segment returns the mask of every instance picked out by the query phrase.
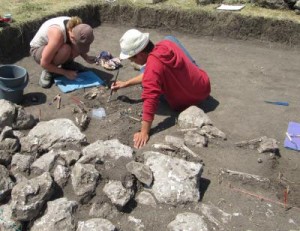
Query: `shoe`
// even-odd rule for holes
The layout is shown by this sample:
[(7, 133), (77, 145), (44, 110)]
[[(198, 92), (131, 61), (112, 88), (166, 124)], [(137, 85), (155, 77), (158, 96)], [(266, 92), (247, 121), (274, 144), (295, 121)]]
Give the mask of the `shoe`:
[(74, 61), (74, 60), (70, 60), (65, 63), (61, 65), (61, 68), (68, 70), (78, 71), (79, 72), (83, 72), (87, 70), (87, 68), (81, 64), (77, 62)]
[(43, 70), (40, 77), (39, 84), (42, 88), (50, 88), (53, 82), (53, 75), (49, 72), (47, 70)]

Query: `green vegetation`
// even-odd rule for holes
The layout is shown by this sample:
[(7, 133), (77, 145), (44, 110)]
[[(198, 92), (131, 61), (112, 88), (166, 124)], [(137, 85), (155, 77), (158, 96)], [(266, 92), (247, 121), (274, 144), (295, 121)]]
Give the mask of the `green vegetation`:
[[(51, 0), (0, 0), (1, 9), (0, 10), (0, 15), (4, 15), (6, 13), (11, 13), (13, 17), (15, 24), (23, 23), (27, 21), (33, 20), (57, 12), (72, 8), (77, 7), (88, 4), (98, 4), (113, 1), (105, 0)], [(197, 11), (201, 10), (210, 12), (217, 11), (216, 9), (218, 5), (214, 4), (206, 6), (197, 6), (196, 1), (194, 0), (166, 0), (160, 3), (153, 5), (146, 4), (144, 0), (116, 0), (109, 4), (126, 4), (140, 6), (148, 6), (156, 8), (181, 9), (186, 10)], [(300, 17), (290, 10), (276, 10), (264, 9), (250, 4), (246, 4), (245, 8), (238, 12), (234, 12), (236, 13), (248, 16), (265, 17), (269, 18), (290, 20), (300, 23)]]

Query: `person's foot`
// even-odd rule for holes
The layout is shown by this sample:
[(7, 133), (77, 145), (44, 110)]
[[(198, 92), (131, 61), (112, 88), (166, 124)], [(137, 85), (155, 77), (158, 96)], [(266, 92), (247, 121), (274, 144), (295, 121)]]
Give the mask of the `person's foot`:
[(60, 66), (62, 67), (62, 68), (67, 70), (71, 70), (75, 71), (82, 72), (86, 71), (87, 69), (86, 67), (79, 63), (74, 61), (75, 60), (70, 60)]
[(43, 70), (40, 77), (39, 84), (41, 87), (46, 88), (50, 88), (53, 82), (53, 75), (49, 72), (47, 70)]

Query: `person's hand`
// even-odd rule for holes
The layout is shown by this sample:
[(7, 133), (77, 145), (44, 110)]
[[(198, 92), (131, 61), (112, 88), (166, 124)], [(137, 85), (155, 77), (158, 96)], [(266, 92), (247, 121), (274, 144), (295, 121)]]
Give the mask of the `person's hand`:
[(127, 87), (127, 83), (123, 81), (118, 81), (114, 83), (113, 83), (111, 87), (112, 90), (117, 90), (121, 88)]
[(85, 58), (84, 58), (87, 63), (91, 64), (95, 64), (96, 62), (96, 56), (89, 56), (87, 54)]
[(71, 80), (77, 79), (76, 78), (78, 74), (76, 71), (70, 70), (65, 70), (64, 76)]
[(146, 145), (146, 144), (149, 139), (149, 135), (148, 133), (138, 132), (134, 134), (133, 143), (134, 141), (134, 147), (138, 149), (141, 148)]

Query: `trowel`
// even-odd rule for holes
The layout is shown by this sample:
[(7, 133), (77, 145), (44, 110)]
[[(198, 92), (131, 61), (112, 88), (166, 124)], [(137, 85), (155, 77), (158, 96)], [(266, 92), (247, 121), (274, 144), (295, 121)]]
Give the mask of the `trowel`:
[[(115, 84), (118, 78), (119, 73), (119, 69), (117, 69), (117, 72), (114, 80), (111, 86)], [(110, 94), (108, 98), (107, 102), (110, 102), (113, 94), (113, 91), (115, 90), (111, 89)]]

